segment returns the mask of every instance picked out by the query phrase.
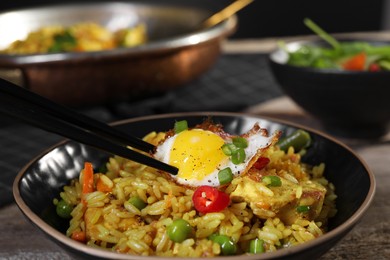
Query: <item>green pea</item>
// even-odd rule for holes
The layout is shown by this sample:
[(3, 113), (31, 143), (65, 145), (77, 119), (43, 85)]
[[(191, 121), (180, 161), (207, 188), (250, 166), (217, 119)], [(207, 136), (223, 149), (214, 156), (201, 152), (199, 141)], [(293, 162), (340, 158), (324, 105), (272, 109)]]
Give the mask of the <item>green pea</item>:
[(73, 206), (69, 204), (64, 200), (60, 200), (57, 204), (56, 207), (56, 212), (59, 217), (67, 219), (71, 218), (71, 213), (73, 209)]
[(264, 241), (261, 239), (256, 238), (256, 239), (250, 241), (249, 248), (249, 253), (255, 254), (264, 253), (265, 251), (264, 245)]
[(225, 255), (234, 255), (237, 251), (237, 246), (228, 236), (224, 235), (222, 235), (214, 234), (210, 236), (209, 239), (216, 243), (220, 245), (222, 254)]
[(172, 222), (172, 224), (167, 227), (167, 233), (169, 237), (172, 241), (180, 243), (182, 242), (189, 237), (192, 232), (192, 228), (189, 223), (186, 220), (182, 219), (177, 219)]
[(146, 204), (141, 198), (137, 196), (134, 196), (130, 198), (128, 202), (134, 206), (138, 209), (141, 210), (147, 206), (147, 202)]

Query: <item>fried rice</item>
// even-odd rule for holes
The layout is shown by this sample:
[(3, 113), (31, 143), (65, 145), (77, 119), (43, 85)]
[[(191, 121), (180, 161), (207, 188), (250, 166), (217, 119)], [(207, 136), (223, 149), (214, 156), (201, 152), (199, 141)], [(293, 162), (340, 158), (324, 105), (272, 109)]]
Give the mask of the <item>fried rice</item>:
[[(155, 169), (134, 162), (117, 156), (110, 157), (103, 173), (95, 170), (94, 179), (101, 179), (111, 191), (107, 192), (97, 190), (83, 196), (82, 191), (83, 170), (79, 178), (72, 181), (60, 194), (61, 199), (74, 206), (66, 235), (70, 237), (76, 232), (83, 232), (87, 234), (86, 241), (87, 245), (121, 253), (148, 256), (211, 257), (221, 255), (221, 246), (208, 238), (213, 234), (227, 235), (237, 246), (237, 254), (247, 254), (250, 241), (257, 238), (263, 240), (265, 253), (301, 244), (323, 235), (327, 230), (328, 219), (336, 214), (335, 201), (335, 188), (324, 176), (325, 164), (311, 166), (301, 162), (301, 154), (296, 152), (292, 146), (286, 152), (273, 145), (266, 150), (264, 155), (270, 160), (267, 166), (261, 170), (264, 175), (270, 174), (280, 176), (284, 183), (292, 183), (296, 185), (293, 193), (297, 200), (304, 195), (304, 185), (316, 185), (326, 190), (319, 213), (313, 220), (302, 214), (296, 214), (292, 221), (288, 221), (265, 206), (257, 204), (257, 208), (245, 200), (234, 199), (232, 194), (237, 191), (237, 187), (249, 180), (241, 177), (235, 179), (223, 189), (232, 199), (228, 207), (219, 212), (201, 213), (194, 208), (192, 197), (194, 190), (178, 184)], [(193, 231), (190, 237), (179, 243), (171, 240), (167, 233), (167, 228), (174, 220), (180, 218), (186, 220), (191, 226)], [(270, 187), (258, 181), (256, 187), (266, 199), (278, 196), (277, 187)], [(153, 132), (144, 137), (144, 140), (156, 145), (165, 137), (165, 133)], [(133, 196), (137, 196), (146, 203), (146, 207), (140, 210), (127, 201)]]
[(116, 31), (112, 32), (106, 28), (94, 22), (81, 22), (70, 26), (56, 25), (45, 26), (41, 27), (36, 30), (29, 33), (26, 38), (14, 41), (5, 49), (0, 51), (0, 53), (9, 54), (36, 54), (56, 52), (78, 52), (97, 51), (108, 50), (120, 47), (131, 47), (143, 44), (147, 41), (146, 25), (142, 24), (138, 24), (133, 27), (120, 29)]

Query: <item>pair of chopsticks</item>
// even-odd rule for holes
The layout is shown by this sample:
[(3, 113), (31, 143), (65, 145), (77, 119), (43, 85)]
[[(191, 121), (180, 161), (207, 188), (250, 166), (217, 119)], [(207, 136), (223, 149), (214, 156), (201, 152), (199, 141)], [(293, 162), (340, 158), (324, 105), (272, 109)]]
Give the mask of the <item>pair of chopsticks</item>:
[(52, 132), (76, 141), (140, 163), (172, 174), (177, 174), (178, 169), (137, 151), (128, 148), (131, 147), (146, 152), (154, 152), (155, 146), (142, 140), (94, 119), (60, 105), (32, 92), (0, 78), (0, 112), (17, 118), (23, 121), (47, 131)]

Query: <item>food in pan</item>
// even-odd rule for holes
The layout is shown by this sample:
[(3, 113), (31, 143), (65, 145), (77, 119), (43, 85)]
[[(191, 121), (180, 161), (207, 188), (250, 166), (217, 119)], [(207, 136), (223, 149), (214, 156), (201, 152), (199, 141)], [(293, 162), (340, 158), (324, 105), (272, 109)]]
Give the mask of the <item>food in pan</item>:
[[(306, 25), (327, 42), (330, 46), (323, 46), (308, 44), (302, 46), (296, 50), (286, 50), (288, 54), (288, 64), (295, 66), (325, 69), (337, 69), (353, 71), (369, 71), (373, 72), (390, 70), (390, 45), (374, 45), (368, 42), (362, 41), (339, 41), (327, 33), (310, 19), (305, 19), (304, 21)], [(280, 43), (283, 49), (284, 43)]]
[[(314, 166), (303, 163), (300, 158), (310, 146), (310, 135), (301, 129), (285, 138), (280, 138), (281, 133), (277, 131), (269, 135), (268, 131), (256, 124), (246, 133), (239, 135), (232, 135), (224, 131), (222, 125), (213, 123), (210, 119), (189, 129), (186, 121), (178, 121), (173, 129), (166, 132), (152, 132), (143, 139), (157, 146), (155, 157), (179, 167), (179, 175), (177, 177), (117, 156), (110, 157), (103, 169), (93, 169), (93, 165), (87, 161), (79, 177), (63, 188), (59, 198), (54, 200), (59, 216), (70, 219), (66, 235), (73, 239), (94, 247), (99, 247), (125, 254), (192, 257), (209, 257), (221, 255), (256, 254), (278, 250), (304, 243), (320, 236), (326, 232), (328, 220), (336, 214), (335, 201), (336, 197), (334, 187), (323, 175), (325, 167), (324, 163)], [(186, 164), (192, 164), (193, 169)]]
[(83, 23), (78, 23), (68, 27), (59, 25), (47, 26), (41, 28), (28, 34), (27, 39), (14, 41), (9, 47), (2, 51), (2, 53), (11, 54), (33, 54), (42, 53), (65, 52), (72, 52), (95, 51), (107, 50), (120, 47), (130, 47), (139, 45), (145, 43), (147, 40), (146, 28), (144, 24), (139, 24), (133, 27), (119, 30), (115, 32), (112, 32), (100, 25), (92, 22), (85, 22)]

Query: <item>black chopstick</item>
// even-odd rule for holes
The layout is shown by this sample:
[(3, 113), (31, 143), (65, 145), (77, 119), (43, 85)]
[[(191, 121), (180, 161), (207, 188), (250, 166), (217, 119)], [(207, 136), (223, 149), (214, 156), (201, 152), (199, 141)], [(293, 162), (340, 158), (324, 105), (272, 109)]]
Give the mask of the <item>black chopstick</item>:
[(84, 129), (104, 135), (121, 143), (126, 144), (134, 148), (147, 152), (153, 151), (155, 148), (152, 144), (145, 142), (141, 139), (126, 134), (118, 129), (113, 128), (106, 124), (79, 113), (59, 104), (53, 102), (43, 97), (25, 89), (17, 86), (5, 80), (0, 79), (1, 92), (5, 92), (9, 94), (25, 100), (30, 103), (38, 105), (42, 109), (54, 116), (59, 117), (65, 121), (67, 121), (84, 128)]
[[(142, 140), (128, 135), (100, 122), (64, 107), (38, 95), (13, 84), (7, 81), (0, 79), (0, 111), (11, 116), (18, 118), (30, 124), (51, 132), (55, 133), (79, 142), (132, 160), (172, 174), (177, 174), (178, 169), (148, 156), (128, 148), (128, 146), (146, 151), (152, 151), (154, 146)], [(125, 143), (120, 142), (125, 141)]]

